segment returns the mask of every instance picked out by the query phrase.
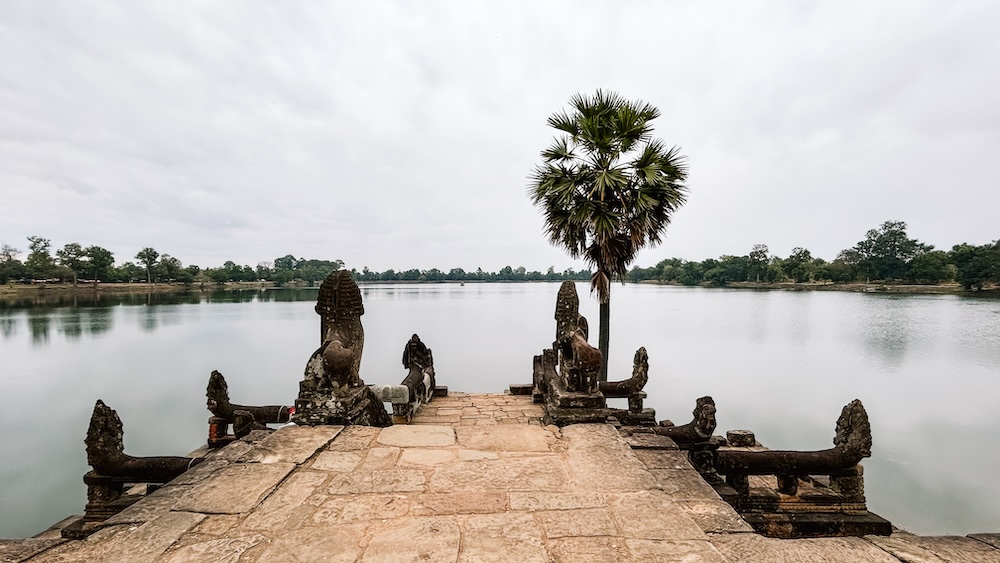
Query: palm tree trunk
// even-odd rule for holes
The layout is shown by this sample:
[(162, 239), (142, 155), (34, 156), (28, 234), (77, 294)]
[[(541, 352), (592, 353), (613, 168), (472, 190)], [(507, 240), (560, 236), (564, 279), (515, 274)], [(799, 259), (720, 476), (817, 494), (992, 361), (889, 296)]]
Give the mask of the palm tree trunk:
[(602, 360), (601, 371), (599, 377), (600, 381), (608, 381), (608, 361), (609, 339), (610, 305), (610, 290), (605, 301), (600, 302), (599, 313), (600, 326), (599, 331), (599, 349), (602, 355)]

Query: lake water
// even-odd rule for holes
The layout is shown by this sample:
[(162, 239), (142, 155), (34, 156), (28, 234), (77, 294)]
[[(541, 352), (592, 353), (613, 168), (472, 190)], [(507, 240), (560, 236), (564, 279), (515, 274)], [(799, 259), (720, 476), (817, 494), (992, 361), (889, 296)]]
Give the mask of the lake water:
[[(912, 532), (942, 534), (1000, 531), (1000, 488), (995, 486), (1000, 457), (1000, 300), (949, 296), (903, 296), (879, 294), (729, 290), (629, 284), (612, 288), (610, 379), (629, 377), (634, 349), (645, 345), (650, 357), (649, 405), (659, 418), (687, 423), (696, 398), (712, 394), (718, 406), (718, 434), (734, 428), (749, 428), (770, 448), (819, 449), (830, 447), (839, 410), (853, 398), (862, 399), (871, 419), (874, 457), (863, 461), (869, 509)], [(292, 404), (308, 357), (320, 343), (314, 290), (269, 290), (206, 295), (105, 297), (98, 301), (68, 298), (61, 302), (0, 304), (0, 524), (0, 537), (30, 536), (69, 514), (81, 514), (86, 500), (82, 476), (88, 469), (83, 442), (94, 401), (103, 399), (124, 421), (126, 452), (135, 455), (184, 455), (204, 442), (207, 432), (204, 390), (211, 370), (225, 374), (233, 401), (246, 404)], [(397, 384), (406, 373), (399, 360), (405, 343), (414, 332), (433, 350), (439, 383), (459, 392), (502, 392), (508, 384), (531, 381), (531, 357), (553, 341), (556, 283), (514, 284), (363, 285), (366, 339), (361, 374), (367, 383)], [(597, 342), (597, 303), (580, 283), (581, 312), (591, 320), (592, 342)]]

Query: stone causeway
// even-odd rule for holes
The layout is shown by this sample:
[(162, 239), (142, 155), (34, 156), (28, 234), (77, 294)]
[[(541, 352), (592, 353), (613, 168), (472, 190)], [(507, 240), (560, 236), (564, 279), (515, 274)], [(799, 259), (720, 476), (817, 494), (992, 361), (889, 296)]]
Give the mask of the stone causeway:
[(375, 562), (672, 562), (1000, 562), (1000, 534), (929, 537), (898, 531), (887, 537), (773, 539), (760, 536), (700, 478), (681, 450), (645, 448), (607, 424), (576, 424), (560, 428), (542, 425), (543, 408), (524, 396), (453, 393), (422, 406), (411, 424), (379, 428), (363, 426), (286, 426), (271, 434), (256, 432), (213, 453), (205, 461), (105, 522), (105, 526), (85, 540), (61, 540), (57, 529), (24, 540), (0, 540), (0, 562), (254, 562), (258, 563)]

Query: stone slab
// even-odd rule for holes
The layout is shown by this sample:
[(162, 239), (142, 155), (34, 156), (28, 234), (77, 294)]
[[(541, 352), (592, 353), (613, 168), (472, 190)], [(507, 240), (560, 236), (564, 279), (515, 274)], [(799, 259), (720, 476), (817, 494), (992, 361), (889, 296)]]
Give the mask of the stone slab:
[(975, 534), (969, 534), (968, 537), (981, 541), (990, 545), (996, 548), (1000, 549), (1000, 533), (979, 533)]
[(124, 525), (105, 528), (92, 535), (85, 540), (67, 542), (56, 547), (33, 559), (48, 563), (135, 562), (153, 561), (161, 555), (182, 536), (204, 519), (205, 515), (186, 512), (170, 512), (141, 525)]
[(294, 473), (276, 490), (261, 503), (242, 523), (242, 527), (249, 529), (270, 530), (282, 530), (291, 516), (300, 510), (308, 499), (315, 494), (318, 488), (324, 484), (328, 476), (322, 472), (302, 470)]
[(673, 500), (722, 500), (714, 489), (694, 469), (684, 470), (653, 469), (649, 471), (655, 478), (661, 489)]
[(721, 500), (692, 500), (690, 501), (677, 501), (676, 503), (705, 533), (730, 533), (753, 532), (753, 528), (727, 503)]
[(411, 425), (434, 425), (438, 426), (448, 424), (455, 424), (460, 422), (460, 416), (456, 415), (445, 416), (427, 415), (418, 415), (411, 420)]
[(923, 548), (898, 537), (874, 536), (866, 536), (866, 538), (878, 547), (902, 561), (909, 563), (948, 563), (946, 560)]
[(326, 448), (331, 451), (344, 451), (367, 450), (380, 432), (380, 428), (364, 426), (348, 426), (341, 431), (333, 441)]
[(641, 563), (682, 562), (687, 563), (729, 563), (708, 541), (672, 541), (627, 539), (626, 544), (630, 553), (629, 562)]
[(470, 516), (465, 522), (461, 543), (461, 551), (458, 559), (459, 563), (480, 563), (500, 561), (515, 561), (519, 563), (545, 563), (549, 561), (538, 524), (528, 514), (506, 513)]
[(533, 513), (543, 524), (547, 538), (574, 537), (619, 536), (619, 532), (607, 508), (594, 508), (588, 509), (541, 511)]
[(639, 449), (633, 451), (637, 458), (649, 469), (693, 470), (693, 467), (688, 460), (687, 451), (649, 450)]
[(604, 536), (600, 537), (570, 537), (553, 539), (548, 541), (549, 553), (555, 563), (626, 563), (631, 561), (623, 538)]
[(623, 491), (646, 490), (658, 488), (656, 481), (646, 468), (624, 442), (613, 427), (603, 424), (578, 424), (561, 428), (563, 438), (569, 441), (567, 452), (568, 464), (571, 469), (573, 483), (579, 490)]
[(671, 450), (678, 450), (679, 448), (675, 441), (668, 437), (650, 433), (635, 433), (624, 437), (625, 442), (634, 449)]
[(662, 540), (703, 540), (707, 539), (703, 531), (685, 512), (660, 491), (641, 491), (630, 493), (622, 493), (609, 499), (611, 514), (625, 537), (637, 539)]
[(213, 477), (192, 486), (177, 502), (173, 509), (193, 512), (223, 514), (245, 513), (257, 506), (296, 466), (291, 463), (273, 463), (271, 464), (234, 464), (218, 470)]
[(18, 562), (23, 561), (34, 555), (56, 546), (66, 541), (66, 540), (56, 538), (52, 539), (20, 539), (0, 540), (0, 562)]
[(552, 433), (539, 426), (514, 424), (491, 428), (476, 426), (463, 426), (456, 429), (458, 443), (465, 448), (474, 450), (516, 452), (546, 452), (550, 451), (549, 443), (554, 442), (555, 438)]
[(290, 463), (301, 464), (314, 454), (335, 439), (344, 428), (343, 426), (304, 426), (290, 425), (282, 427), (270, 434), (252, 449), (241, 457), (238, 461), (260, 463)]
[(382, 429), (376, 441), (380, 444), (405, 448), (424, 447), (447, 447), (455, 444), (455, 432), (452, 427), (427, 424), (422, 425), (395, 425)]
[(236, 525), (240, 520), (240, 515), (209, 515), (191, 532), (205, 535), (220, 536), (224, 535)]
[(607, 503), (605, 498), (602, 494), (593, 492), (573, 493), (517, 492), (511, 492), (509, 496), (511, 510), (531, 511), (548, 510), (565, 510), (607, 507)]
[(391, 469), (395, 467), (401, 453), (401, 449), (397, 447), (373, 447), (366, 452), (363, 456), (363, 460), (354, 471), (357, 473), (372, 472), (370, 471)]
[(268, 538), (260, 534), (248, 534), (207, 540), (188, 544), (178, 548), (170, 550), (159, 559), (157, 563), (187, 563), (201, 561), (216, 563), (237, 563), (243, 554), (254, 547), (268, 541)]
[(462, 492), (458, 493), (434, 493), (422, 494), (417, 497), (412, 508), (412, 514), (418, 516), (446, 515), (455, 514), (494, 513), (504, 512), (508, 502), (508, 495), (501, 492)]
[(191, 487), (183, 486), (169, 485), (155, 491), (124, 510), (104, 521), (101, 525), (110, 526), (124, 524), (147, 522), (168, 513), (187, 492)]
[(334, 474), (328, 492), (333, 495), (349, 495), (358, 494), (383, 493), (424, 492), (426, 476), (423, 470), (392, 469), (367, 472), (357, 472), (346, 474)]
[[(959, 536), (919, 536), (907, 533), (895, 533), (888, 537), (872, 536), (865, 536), (869, 541), (903, 560), (905, 555), (911, 557), (915, 561), (941, 561), (969, 563), (995, 563), (1000, 561), (1000, 550), (991, 545), (972, 538)], [(932, 554), (936, 558), (928, 558), (926, 555), (917, 559), (916, 554), (925, 552)]]
[(168, 483), (168, 485), (190, 485), (201, 481), (213, 475), (217, 470), (230, 464), (228, 460), (209, 458), (199, 464), (194, 466)]
[(459, 555), (461, 535), (458, 523), (452, 517), (414, 517), (389, 521), (374, 528), (371, 539), (360, 561), (367, 563), (395, 563), (424, 561), (433, 562), (456, 561)]
[(456, 453), (450, 450), (436, 449), (431, 449), (409, 448), (403, 450), (399, 460), (399, 464), (405, 464), (429, 467), (453, 462), (458, 460)]
[(569, 481), (569, 476), (557, 456), (537, 456), (539, 457), (509, 458), (490, 460), (464, 461), (438, 467), (431, 478), (429, 492), (452, 492), (475, 491), (495, 492), (500, 491), (514, 492), (521, 491), (558, 491), (564, 488)]
[(367, 494), (332, 497), (322, 503), (312, 516), (312, 521), (316, 523), (328, 524), (335, 523), (356, 523), (370, 520), (399, 518), (405, 516), (409, 511), (410, 501), (408, 496), (399, 494), (389, 495)]
[(362, 551), (360, 541), (365, 535), (364, 525), (336, 525), (314, 526), (286, 531), (276, 536), (256, 561), (256, 563), (352, 563), (357, 561)]
[(312, 469), (317, 470), (339, 473), (348, 473), (355, 469), (362, 459), (363, 451), (361, 455), (351, 451), (324, 451), (319, 453), (312, 463)]
[(207, 461), (217, 461), (234, 462), (241, 458), (253, 449), (254, 445), (245, 438), (237, 440), (230, 443), (218, 450), (212, 453), (207, 459)]
[(467, 461), (485, 459), (498, 459), (499, 456), (497, 452), (486, 452), (475, 450), (460, 449), (458, 452), (458, 458), (463, 461)]
[(755, 534), (722, 534), (710, 536), (710, 542), (729, 561), (808, 563), (850, 562), (855, 563), (900, 563), (898, 559), (864, 539), (854, 537), (792, 539), (782, 539), (768, 538)]

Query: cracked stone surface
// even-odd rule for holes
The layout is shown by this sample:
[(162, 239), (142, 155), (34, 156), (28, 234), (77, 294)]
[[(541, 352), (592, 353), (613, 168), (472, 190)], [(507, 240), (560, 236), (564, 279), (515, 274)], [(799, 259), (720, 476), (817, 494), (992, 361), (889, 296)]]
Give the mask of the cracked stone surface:
[(692, 469), (683, 451), (650, 449), (664, 445), (654, 440), (621, 437), (613, 426), (592, 424), (551, 427), (542, 426), (543, 410), (528, 397), (451, 393), (421, 407), (408, 427), (283, 427), (273, 434), (255, 433), (214, 453), (204, 462), (109, 520), (86, 540), (37, 539), (0, 541), (0, 561), (40, 562), (147, 561), (155, 563), (216, 562), (233, 563), (441, 561), (590, 562), (681, 561), (694, 563), (799, 562), (1000, 561), (1000, 534), (979, 534), (968, 537), (925, 537), (899, 532), (887, 537), (780, 540), (759, 537)]
[(439, 447), (450, 446), (455, 443), (455, 430), (449, 426), (415, 425), (395, 425), (382, 430), (377, 439), (378, 443), (385, 445), (403, 447)]
[(274, 463), (272, 464), (235, 464), (220, 469), (213, 479), (203, 481), (191, 487), (174, 505), (173, 510), (206, 513), (239, 513), (248, 512), (262, 501), (274, 488), (282, 480), (296, 467), (292, 463)]

